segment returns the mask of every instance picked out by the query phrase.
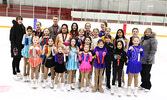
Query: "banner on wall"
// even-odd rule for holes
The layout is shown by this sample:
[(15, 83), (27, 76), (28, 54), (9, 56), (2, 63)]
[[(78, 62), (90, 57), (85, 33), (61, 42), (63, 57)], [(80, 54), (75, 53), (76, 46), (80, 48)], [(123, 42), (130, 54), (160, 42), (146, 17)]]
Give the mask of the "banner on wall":
[(123, 24), (123, 27), (124, 35), (126, 35), (127, 24)]
[(34, 19), (34, 21), (33, 28), (36, 29), (36, 25), (35, 25), (37, 21), (37, 19)]

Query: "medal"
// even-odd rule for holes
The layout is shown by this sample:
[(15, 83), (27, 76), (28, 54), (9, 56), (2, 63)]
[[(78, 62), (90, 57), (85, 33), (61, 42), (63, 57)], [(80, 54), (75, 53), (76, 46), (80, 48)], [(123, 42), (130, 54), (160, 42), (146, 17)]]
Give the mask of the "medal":
[(25, 38), (25, 45), (28, 45), (29, 39), (27, 38)]
[(35, 57), (36, 59), (37, 56), (35, 48), (33, 46), (33, 57)]
[(140, 53), (138, 53), (138, 62), (140, 62)]
[(87, 53), (86, 61), (88, 61), (89, 57), (89, 53)]
[(83, 62), (84, 58), (84, 53), (82, 51), (81, 57), (82, 57), (81, 59)]
[(77, 62), (77, 54), (75, 54), (75, 62)]
[(57, 54), (55, 54), (55, 62), (57, 62)]
[(64, 53), (64, 62), (66, 62), (66, 55)]
[(55, 38), (58, 34), (59, 26), (57, 25), (56, 31), (54, 25), (52, 25), (52, 29), (55, 36)]
[[(43, 45), (46, 44), (47, 45), (48, 44), (48, 40), (49, 38), (47, 37), (47, 41), (46, 38), (43, 38), (43, 41), (42, 41), (43, 43), (42, 43)], [(46, 40), (46, 41), (45, 41)]]

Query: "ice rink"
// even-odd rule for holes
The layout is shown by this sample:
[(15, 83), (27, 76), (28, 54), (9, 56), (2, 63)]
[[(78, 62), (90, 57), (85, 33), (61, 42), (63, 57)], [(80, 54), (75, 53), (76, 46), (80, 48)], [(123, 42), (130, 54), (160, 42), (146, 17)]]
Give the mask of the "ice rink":
[[(30, 83), (26, 83), (22, 81), (15, 81), (13, 80), (12, 69), (12, 59), (10, 53), (10, 45), (9, 38), (10, 28), (0, 28), (0, 56), (0, 100), (41, 100), (39, 99), (46, 100), (59, 100), (57, 99), (64, 100), (91, 100), (89, 99), (96, 100), (146, 100), (167, 100), (167, 72), (167, 52), (166, 54), (167, 48), (167, 38), (165, 37), (157, 37), (158, 43), (158, 49), (156, 55), (156, 63), (152, 66), (151, 75), (152, 87), (150, 92), (146, 93), (144, 91), (140, 90), (138, 92), (138, 97), (134, 97), (133, 94), (131, 97), (127, 97), (126, 94), (126, 89), (127, 85), (126, 83), (123, 89), (122, 93), (122, 97), (118, 97), (117, 94), (113, 95), (111, 95), (109, 89), (108, 91), (104, 85), (103, 84), (104, 91), (105, 89), (104, 93), (97, 92), (93, 93), (91, 92), (91, 88), (89, 92), (85, 92), (81, 93), (78, 88), (69, 92), (65, 89), (63, 93), (59, 88), (56, 92), (49, 88), (49, 83), (46, 84), (48, 85), (44, 90), (41, 86), (41, 83), (37, 89), (33, 89), (30, 87)], [(23, 73), (23, 60), (22, 58), (20, 65), (21, 73)], [(127, 76), (125, 73), (125, 81), (127, 84)], [(126, 66), (124, 66), (124, 69), (126, 69)]]

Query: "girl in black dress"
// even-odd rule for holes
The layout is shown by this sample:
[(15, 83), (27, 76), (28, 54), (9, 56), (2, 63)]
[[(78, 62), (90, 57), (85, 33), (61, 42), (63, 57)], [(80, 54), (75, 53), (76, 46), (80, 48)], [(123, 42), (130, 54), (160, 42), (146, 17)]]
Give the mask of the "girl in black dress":
[(57, 89), (57, 87), (59, 74), (61, 74), (61, 89), (63, 92), (64, 88), (64, 72), (66, 71), (65, 64), (66, 59), (66, 55), (63, 53), (64, 49), (63, 45), (59, 45), (58, 48), (58, 52), (59, 53), (55, 54), (55, 72), (56, 76), (54, 90), (55, 92)]
[(42, 50), (42, 55), (46, 54), (46, 55), (43, 61), (44, 67), (44, 81), (42, 87), (45, 88), (46, 86), (46, 81), (48, 74), (48, 69), (50, 69), (51, 73), (51, 81), (50, 88), (53, 88), (54, 86), (54, 72), (55, 60), (54, 62), (55, 58), (54, 60), (55, 57), (54, 56), (56, 51), (56, 47), (52, 44), (54, 44), (53, 38), (49, 38), (48, 41), (48, 45), (44, 45), (43, 52)]

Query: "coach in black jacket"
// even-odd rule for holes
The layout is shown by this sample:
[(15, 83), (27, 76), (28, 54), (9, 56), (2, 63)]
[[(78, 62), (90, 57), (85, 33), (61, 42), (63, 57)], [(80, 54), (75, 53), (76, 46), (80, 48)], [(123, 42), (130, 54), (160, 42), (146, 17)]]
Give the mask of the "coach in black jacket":
[(22, 23), (23, 18), (21, 16), (17, 16), (16, 18), (17, 19), (12, 21), (13, 25), (10, 31), (10, 35), (11, 49), (11, 56), (13, 59), (12, 63), (13, 73), (14, 76), (12, 77), (16, 80), (20, 80), (18, 79), (22, 78), (22, 74), (21, 76), (19, 66), (22, 55), (21, 56), (21, 51), (24, 46), (22, 44), (22, 39), (24, 34), (26, 34), (25, 28), (23, 24)]

